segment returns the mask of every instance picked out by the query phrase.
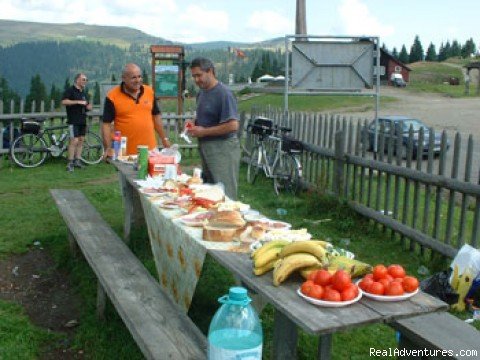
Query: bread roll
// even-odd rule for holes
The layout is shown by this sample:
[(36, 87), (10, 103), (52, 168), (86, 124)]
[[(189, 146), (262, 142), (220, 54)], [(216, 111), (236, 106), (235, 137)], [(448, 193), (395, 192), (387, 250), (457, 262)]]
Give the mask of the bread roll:
[(213, 226), (206, 224), (203, 228), (203, 240), (207, 241), (220, 242), (229, 242), (233, 240), (238, 235), (242, 228), (236, 227), (221, 227)]
[(238, 211), (228, 210), (230, 211), (219, 211), (214, 214), (209, 221), (209, 225), (216, 227), (235, 227), (239, 228), (245, 226), (246, 222)]
[(258, 240), (262, 239), (265, 233), (266, 232), (264, 227), (260, 225), (254, 225), (250, 234), (250, 235), (253, 239)]

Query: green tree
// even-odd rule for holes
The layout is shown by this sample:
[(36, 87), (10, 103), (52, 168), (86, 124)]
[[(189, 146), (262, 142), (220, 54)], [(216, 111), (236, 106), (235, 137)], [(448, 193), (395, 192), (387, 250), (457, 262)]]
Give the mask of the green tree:
[(461, 47), (458, 41), (457, 40), (453, 40), (450, 50), (450, 56), (448, 57), (460, 57), (461, 55)]
[(63, 90), (65, 93), (71, 86), (68, 76), (65, 80)]
[[(36, 74), (31, 80), (30, 91), (26, 98), (26, 104), (25, 108), (27, 112), (40, 112), (41, 108), (41, 102), (48, 102), (49, 98), (47, 94), (46, 88), (39, 74)], [(35, 101), (35, 107), (36, 108), (32, 109), (32, 102)]]
[(411, 63), (424, 60), (424, 52), (423, 48), (419, 39), (419, 35), (415, 36), (414, 42), (411, 47), (409, 57), (409, 61), (407, 62)]
[(402, 47), (399, 55), (398, 60), (405, 64), (409, 62), (409, 58), (405, 45), (402, 45)]
[(13, 99), (14, 105), (14, 107), (13, 112), (17, 112), (19, 111), (20, 101), (20, 97), (17, 93), (10, 89), (8, 82), (6, 79), (0, 76), (0, 100), (3, 101), (4, 106), (3, 110), (5, 114), (9, 114), (11, 111), (10, 103)]
[(98, 82), (95, 82), (94, 92), (93, 99), (93, 104), (95, 105), (99, 105), (101, 101), (100, 97), (100, 87)]
[(469, 38), (463, 46), (461, 50), (461, 55), (463, 58), (467, 58), (476, 53), (476, 46), (472, 38)]
[(433, 43), (430, 43), (429, 47), (428, 47), (425, 59), (427, 61), (437, 61), (437, 56), (435, 46)]
[(399, 58), (399, 56), (398, 51), (396, 47), (394, 47), (392, 51), (392, 56), (397, 59)]
[(112, 83), (116, 82), (116, 79), (115, 74), (112, 74), (111, 77), (111, 81)]
[(449, 41), (448, 40), (441, 50), (441, 52), (439, 52), (439, 61), (443, 61), (451, 57), (451, 45)]
[(147, 71), (144, 68), (142, 71), (142, 75), (143, 83), (147, 85), (149, 85), (149, 79)]
[(49, 102), (48, 106), (50, 106), (50, 103), (53, 99), (54, 104), (54, 108), (56, 109), (60, 107), (60, 105), (62, 98), (62, 94), (61, 90), (56, 88), (55, 84), (52, 84), (50, 91)]

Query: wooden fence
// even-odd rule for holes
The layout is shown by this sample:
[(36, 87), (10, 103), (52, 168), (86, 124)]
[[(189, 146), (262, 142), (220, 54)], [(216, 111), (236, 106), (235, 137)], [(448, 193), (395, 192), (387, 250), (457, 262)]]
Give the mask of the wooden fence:
[[(41, 103), (41, 112), (32, 112), (26, 113), (23, 111), (25, 106), (23, 101), (18, 105), (12, 101), (9, 105), (10, 112), (4, 113), (5, 107), (2, 101), (0, 101), (0, 154), (6, 154), (10, 151), (8, 145), (11, 144), (20, 131), (22, 119), (40, 119), (45, 127), (66, 124), (67, 116), (65, 111), (56, 111), (53, 107), (53, 102), (50, 106), (50, 111), (45, 112), (45, 103)], [(194, 113), (187, 113), (183, 115), (178, 115), (174, 113), (164, 113), (162, 116), (166, 133), (171, 137), (171, 143), (180, 143), (182, 148), (193, 148), (197, 145), (190, 145), (180, 140), (179, 135), (183, 128), (186, 120), (195, 117)], [(100, 132), (100, 126), (98, 126), (103, 116), (103, 110), (95, 109), (87, 113), (87, 122), (90, 127)], [(21, 111), (16, 113), (14, 110), (19, 107)], [(32, 109), (35, 109), (35, 102), (32, 102)]]
[[(450, 150), (447, 132), (443, 131), (439, 154), (434, 154), (434, 128), (414, 134), (411, 128), (405, 145), (394, 128), (390, 129), (390, 133), (385, 135), (383, 126), (378, 133), (378, 148), (386, 150), (375, 153), (367, 151), (371, 146), (368, 131), (368, 122), (334, 115), (303, 113), (285, 113), (268, 109), (252, 109), (252, 119), (258, 116), (264, 116), (273, 120), (276, 125), (292, 127), (292, 135), (303, 142), (305, 150), (302, 156), (305, 184), (309, 187), (332, 193), (359, 213), (391, 229), (402, 237), (402, 241), (413, 250), (418, 246), (423, 253), (427, 248), (449, 257), (454, 257), (459, 248), (466, 243), (478, 248), (480, 217), (480, 186), (478, 182), (478, 167), (475, 181), (472, 177), (474, 145), (473, 136), (469, 136), (464, 147), (460, 133), (454, 134)], [(429, 146), (425, 155), (414, 158), (414, 144), (418, 142), (418, 153), (423, 153), (427, 132)]]

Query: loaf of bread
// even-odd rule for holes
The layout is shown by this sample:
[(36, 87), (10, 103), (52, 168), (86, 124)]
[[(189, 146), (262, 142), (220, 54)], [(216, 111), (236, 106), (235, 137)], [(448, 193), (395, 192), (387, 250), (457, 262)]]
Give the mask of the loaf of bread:
[(203, 234), (202, 238), (206, 241), (221, 242), (230, 242), (235, 238), (239, 236), (243, 228), (237, 227), (225, 227), (213, 226), (206, 224), (203, 228)]

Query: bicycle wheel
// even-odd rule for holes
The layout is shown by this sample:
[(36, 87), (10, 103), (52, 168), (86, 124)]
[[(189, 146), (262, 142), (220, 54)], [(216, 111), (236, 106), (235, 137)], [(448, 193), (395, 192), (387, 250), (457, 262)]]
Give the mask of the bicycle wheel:
[(277, 160), (274, 165), (273, 169), (274, 189), (277, 195), (282, 191), (289, 191), (294, 194), (296, 194), (300, 188), (301, 166), (297, 158), (292, 155), (287, 153), (283, 153)]
[(259, 146), (255, 146), (257, 147), (254, 147), (251, 153), (250, 159), (247, 170), (247, 182), (251, 184), (253, 184), (255, 181), (259, 172), (262, 167), (262, 158), (261, 147)]
[(104, 148), (103, 143), (100, 137), (96, 134), (92, 132), (88, 131), (85, 136), (82, 150), (81, 159), (84, 163), (89, 164), (97, 164), (102, 160), (104, 152)]
[(33, 168), (38, 166), (42, 164), (46, 159), (49, 151), (43, 138), (40, 137), (34, 134), (24, 134), (15, 139), (10, 148), (10, 153), (11, 157), (16, 164), (21, 167), (26, 168)]

